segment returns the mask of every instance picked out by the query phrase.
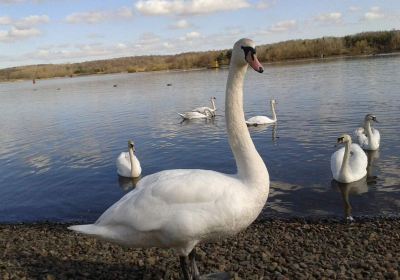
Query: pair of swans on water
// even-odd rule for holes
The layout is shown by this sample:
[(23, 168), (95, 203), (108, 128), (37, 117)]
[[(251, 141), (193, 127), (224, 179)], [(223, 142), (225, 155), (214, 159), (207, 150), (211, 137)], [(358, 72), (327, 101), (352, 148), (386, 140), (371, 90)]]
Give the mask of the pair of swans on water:
[(371, 114), (367, 114), (364, 119), (364, 126), (356, 129), (354, 134), (359, 144), (352, 143), (351, 135), (345, 134), (337, 139), (337, 144), (344, 144), (345, 146), (331, 155), (331, 169), (333, 177), (335, 180), (341, 183), (350, 183), (363, 179), (367, 174), (367, 170), (368, 160), (364, 150), (368, 150), (372, 151), (378, 149), (380, 144), (380, 135), (379, 131), (371, 126), (371, 122), (378, 122), (375, 116)]
[(223, 237), (234, 235), (248, 227), (256, 218), (264, 207), (269, 191), (269, 176), (266, 166), (255, 148), (246, 125), (243, 109), (243, 83), (248, 64), (258, 72), (263, 73), (263, 68), (257, 59), (254, 42), (248, 39), (240, 39), (233, 47), (226, 90), (225, 107), (225, 115), (229, 142), (237, 165), (237, 174), (226, 174), (210, 170), (189, 169), (166, 170), (145, 177), (140, 180), (135, 188), (104, 212), (94, 224), (70, 226), (70, 229), (120, 244), (124, 246), (146, 248), (150, 247), (173, 248), (179, 254), (182, 272), (185, 279), (200, 279), (200, 275), (196, 265), (194, 248), (199, 242), (217, 240)]
[(183, 120), (199, 119), (210, 118), (215, 117), (216, 111), (217, 109), (215, 103), (216, 98), (211, 96), (210, 101), (212, 105), (212, 108), (208, 107), (199, 107), (195, 108), (190, 111), (182, 113), (178, 113), (178, 115), (182, 117)]

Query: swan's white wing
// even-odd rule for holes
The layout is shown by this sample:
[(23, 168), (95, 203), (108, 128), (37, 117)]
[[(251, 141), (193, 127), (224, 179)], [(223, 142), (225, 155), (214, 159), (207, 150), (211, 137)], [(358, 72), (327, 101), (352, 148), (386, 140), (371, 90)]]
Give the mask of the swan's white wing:
[(380, 141), (380, 134), (378, 130), (374, 128), (370, 129), (372, 130), (372, 138), (373, 136), (377, 144), (378, 143), (379, 145)]
[(332, 175), (335, 180), (339, 181), (339, 173), (342, 165), (345, 148), (343, 147), (333, 153), (331, 157), (331, 169)]
[(116, 161), (117, 171), (117, 173), (121, 176), (126, 177), (130, 177), (131, 175), (130, 169), (131, 170), (129, 154), (128, 152), (121, 152)]
[(356, 181), (357, 180), (362, 178), (366, 175), (367, 171), (368, 159), (366, 154), (361, 147), (357, 144), (352, 143), (350, 150), (351, 152), (349, 163), (350, 169), (352, 174)]
[(216, 230), (222, 225), (233, 222), (235, 216), (240, 209), (241, 205), (246, 204), (243, 185), (240, 181), (233, 176), (207, 170), (166, 170), (144, 177), (138, 184), (136, 188), (127, 194), (103, 213), (95, 225), (113, 230), (119, 227), (123, 228), (122, 232), (149, 232), (158, 233), (168, 231), (168, 238), (172, 240), (175, 236), (195, 236), (206, 235)]
[(192, 112), (186, 112), (182, 114), (178, 113), (183, 119), (193, 119), (206, 118), (208, 117), (204, 114), (198, 112), (194, 112), (190, 111)]
[(363, 127), (359, 127), (354, 131), (354, 135), (357, 140), (357, 141), (361, 147), (367, 147), (368, 145), (368, 139), (365, 133), (365, 129)]
[(258, 125), (263, 124), (274, 123), (275, 121), (265, 116), (255, 116), (250, 118), (245, 122), (250, 125), (254, 125), (256, 124)]

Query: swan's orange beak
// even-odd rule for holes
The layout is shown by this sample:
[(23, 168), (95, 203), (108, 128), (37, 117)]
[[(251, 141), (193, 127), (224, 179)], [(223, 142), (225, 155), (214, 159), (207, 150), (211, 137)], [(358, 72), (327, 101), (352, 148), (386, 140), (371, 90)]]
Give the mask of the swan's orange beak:
[(246, 60), (252, 68), (256, 71), (260, 73), (263, 73), (263, 67), (260, 62), (259, 62), (255, 53), (248, 52), (246, 56)]

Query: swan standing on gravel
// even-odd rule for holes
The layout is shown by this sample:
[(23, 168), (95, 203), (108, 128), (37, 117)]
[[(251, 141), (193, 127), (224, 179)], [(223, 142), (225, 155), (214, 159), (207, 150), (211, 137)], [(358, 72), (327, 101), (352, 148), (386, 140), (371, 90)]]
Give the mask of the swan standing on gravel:
[(246, 122), (247, 125), (250, 126), (254, 126), (268, 124), (276, 123), (277, 121), (276, 113), (275, 110), (275, 106), (276, 102), (273, 98), (270, 102), (271, 109), (272, 111), (273, 117), (271, 120), (269, 117), (263, 116), (256, 116), (249, 118)]
[(196, 265), (194, 248), (199, 242), (217, 240), (224, 237), (233, 235), (247, 228), (256, 218), (263, 208), (269, 194), (269, 175), (266, 167), (255, 147), (246, 126), (243, 109), (243, 83), (248, 64), (258, 72), (262, 73), (263, 69), (256, 56), (254, 41), (247, 39), (241, 39), (235, 43), (232, 53), (226, 90), (225, 113), (229, 143), (237, 165), (237, 174), (226, 174), (210, 170), (188, 169), (165, 170), (142, 178), (134, 189), (105, 211), (94, 224), (70, 226), (70, 229), (129, 247), (145, 248), (150, 247), (173, 248), (179, 254), (182, 271), (185, 279), (201, 279)]
[(129, 140), (128, 143), (128, 152), (121, 152), (116, 161), (117, 171), (118, 174), (123, 177), (135, 178), (140, 176), (142, 171), (140, 163), (134, 153), (135, 149), (133, 141)]
[(213, 116), (215, 116), (216, 108), (215, 102), (216, 98), (217, 97), (211, 97), (210, 99), (212, 106), (212, 108), (208, 107), (198, 107), (193, 109), (192, 111), (194, 112), (198, 112), (204, 114), (206, 114), (206, 110), (210, 111), (211, 112)]
[(331, 155), (331, 169), (333, 177), (335, 180), (341, 183), (349, 183), (357, 181), (361, 179), (367, 175), (367, 171), (368, 159), (365, 153), (358, 144), (352, 144), (351, 137), (345, 134), (337, 139), (337, 143), (340, 144), (342, 143), (346, 145)]
[(205, 108), (204, 113), (195, 112), (191, 111), (182, 113), (179, 113), (177, 114), (183, 118), (183, 120), (200, 119), (211, 118), (213, 117), (213, 113), (210, 110), (206, 109)]
[(365, 117), (364, 122), (364, 127), (357, 128), (354, 133), (355, 137), (356, 137), (358, 142), (360, 145), (364, 150), (376, 150), (379, 148), (380, 144), (380, 134), (378, 130), (370, 126), (372, 121), (379, 123), (378, 122), (375, 115), (371, 114), (367, 114)]

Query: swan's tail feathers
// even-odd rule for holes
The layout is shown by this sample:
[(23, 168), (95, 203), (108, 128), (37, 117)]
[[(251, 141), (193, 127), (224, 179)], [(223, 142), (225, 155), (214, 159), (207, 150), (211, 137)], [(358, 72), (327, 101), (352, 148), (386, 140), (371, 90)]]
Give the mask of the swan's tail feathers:
[(98, 226), (94, 224), (87, 224), (85, 225), (75, 225), (68, 227), (68, 229), (81, 233), (88, 235), (101, 236), (107, 235), (106, 234), (107, 230), (104, 227)]
[(184, 115), (180, 113), (176, 113), (184, 119), (186, 118), (185, 115)]

